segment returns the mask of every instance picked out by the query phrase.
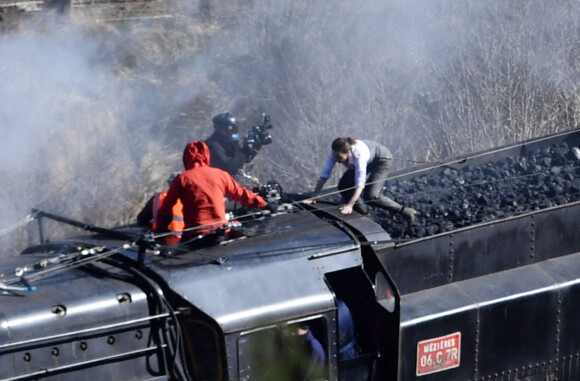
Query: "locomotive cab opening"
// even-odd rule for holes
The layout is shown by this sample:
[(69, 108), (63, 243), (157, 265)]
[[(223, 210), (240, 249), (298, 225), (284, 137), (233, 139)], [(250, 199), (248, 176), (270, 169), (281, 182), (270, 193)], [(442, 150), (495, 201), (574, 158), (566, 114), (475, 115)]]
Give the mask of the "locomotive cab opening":
[[(360, 381), (375, 380), (379, 359), (385, 360), (393, 357), (397, 350), (398, 342), (398, 311), (394, 308), (396, 304), (394, 296), (383, 274), (379, 272), (373, 277), (374, 283), (363, 267), (356, 267), (325, 274), (329, 286), (335, 294), (337, 307), (338, 347), (338, 368), (339, 380)], [(392, 369), (396, 369), (396, 364), (389, 364)], [(381, 369), (383, 373), (389, 370)]]

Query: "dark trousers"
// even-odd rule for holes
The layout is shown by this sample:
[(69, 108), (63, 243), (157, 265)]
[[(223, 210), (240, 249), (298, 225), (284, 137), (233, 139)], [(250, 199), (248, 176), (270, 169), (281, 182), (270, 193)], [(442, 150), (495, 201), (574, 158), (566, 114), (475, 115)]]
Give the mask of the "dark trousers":
[[(392, 166), (392, 159), (382, 158), (370, 164), (367, 168), (367, 175), (366, 184), (361, 196), (357, 201), (353, 208), (356, 211), (362, 214), (369, 213), (362, 199), (370, 206), (386, 209), (394, 213), (401, 212), (403, 206), (381, 193), (384, 183), (388, 177)], [(354, 169), (348, 169), (340, 179), (337, 187), (341, 195), (345, 202), (349, 201), (354, 191), (355, 172)]]

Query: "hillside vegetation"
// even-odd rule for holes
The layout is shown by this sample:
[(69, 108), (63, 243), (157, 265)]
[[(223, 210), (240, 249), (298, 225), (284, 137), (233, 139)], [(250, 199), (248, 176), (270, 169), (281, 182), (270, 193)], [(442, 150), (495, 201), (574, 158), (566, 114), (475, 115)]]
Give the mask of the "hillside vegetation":
[(235, 2), (168, 1), (165, 17), (107, 20), (83, 16), (83, 9), (73, 7), (68, 13), (38, 12), (15, 19), (14, 12), (0, 13), (0, 74), (2, 101), (0, 113), (3, 200), (0, 204), (0, 239), (16, 250), (25, 243), (27, 231), (15, 228), (34, 207), (102, 226), (130, 223), (153, 191), (163, 189), (169, 172), (181, 169), (181, 152), (187, 141), (206, 138), (212, 132), (211, 116), (229, 110), (240, 119), (245, 133), (265, 111), (272, 116), (274, 141), (256, 157), (253, 174), (263, 181), (278, 180), (285, 190), (296, 192), (312, 190), (333, 138), (340, 136), (374, 139), (391, 148), (398, 169), (580, 127), (580, 3), (575, 0), (520, 1), (381, 1), (361, 2), (294, 0), (251, 0)]

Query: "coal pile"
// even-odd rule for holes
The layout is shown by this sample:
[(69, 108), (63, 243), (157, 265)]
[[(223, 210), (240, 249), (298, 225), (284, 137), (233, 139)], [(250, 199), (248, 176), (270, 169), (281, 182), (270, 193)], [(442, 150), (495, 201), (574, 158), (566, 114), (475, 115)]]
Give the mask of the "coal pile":
[(576, 147), (569, 147), (567, 143), (561, 143), (544, 149), (534, 151), (523, 157), (510, 157), (503, 161), (491, 162), (478, 167), (466, 166), (459, 170), (448, 167), (434, 175), (425, 174), (409, 180), (388, 180), (383, 189), (385, 194), (403, 204), (413, 207), (418, 212), (415, 223), (411, 226), (399, 215), (393, 215), (381, 209), (374, 209), (374, 217), (394, 239), (408, 239), (425, 237), (472, 225), (580, 200), (580, 150)]

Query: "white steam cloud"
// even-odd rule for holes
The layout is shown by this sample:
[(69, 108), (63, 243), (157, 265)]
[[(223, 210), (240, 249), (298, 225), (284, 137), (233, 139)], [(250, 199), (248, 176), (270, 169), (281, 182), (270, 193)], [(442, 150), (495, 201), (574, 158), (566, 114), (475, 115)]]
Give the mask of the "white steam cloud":
[(158, 21), (79, 24), (62, 19), (38, 21), (0, 35), (0, 153), (3, 196), (0, 205), (0, 231), (11, 226), (37, 207), (85, 221), (106, 225), (130, 222), (152, 190), (163, 186), (167, 173), (181, 168), (181, 149), (189, 140), (206, 138), (211, 132), (210, 118), (217, 112), (232, 111), (248, 129), (264, 111), (272, 114), (274, 142), (255, 159), (256, 173), (264, 182), (275, 177), (287, 190), (308, 191), (314, 184), (332, 138), (341, 135), (375, 139), (391, 147), (401, 167), (407, 165), (406, 159), (431, 160), (560, 128), (565, 130), (578, 124), (563, 125), (548, 103), (557, 101), (578, 107), (579, 29), (580, 6), (577, 1), (519, 2), (395, 1), (348, 2), (342, 1), (256, 1), (211, 3), (205, 19), (190, 1), (182, 3), (178, 17)]

